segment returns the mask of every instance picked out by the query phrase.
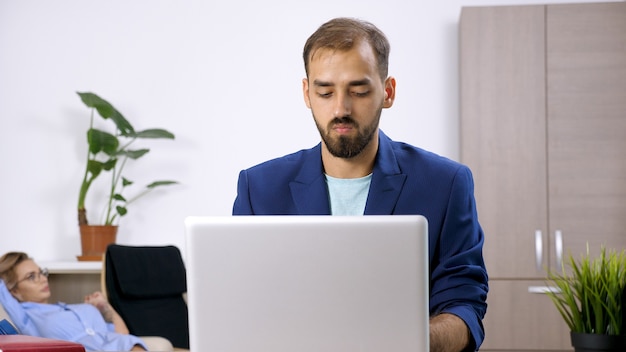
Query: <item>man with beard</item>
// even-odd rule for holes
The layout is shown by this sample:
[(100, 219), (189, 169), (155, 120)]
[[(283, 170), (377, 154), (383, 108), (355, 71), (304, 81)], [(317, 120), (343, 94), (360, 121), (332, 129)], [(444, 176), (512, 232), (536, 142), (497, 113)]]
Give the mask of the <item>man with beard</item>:
[(311, 111), (322, 140), (317, 146), (272, 160), (242, 171), (239, 176), (237, 197), (233, 209), (233, 215), (367, 215), (416, 214), (426, 216), (429, 224), (430, 284), (430, 351), (476, 351), (484, 339), (482, 320), (486, 311), (487, 275), (482, 256), (483, 234), (477, 218), (471, 172), (466, 166), (407, 144), (393, 141), (378, 129), (382, 109), (391, 107), (395, 99), (396, 79), (388, 75), (389, 44), (384, 34), (370, 22), (338, 17), (322, 25), (306, 42), (303, 54), (306, 76), (303, 80), (304, 101)]

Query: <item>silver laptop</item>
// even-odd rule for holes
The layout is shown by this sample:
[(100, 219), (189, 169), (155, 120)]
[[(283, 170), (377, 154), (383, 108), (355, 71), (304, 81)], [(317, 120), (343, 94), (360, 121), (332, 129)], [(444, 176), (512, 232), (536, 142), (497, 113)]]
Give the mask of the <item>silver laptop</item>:
[(427, 221), (423, 216), (257, 216), (189, 217), (185, 220), (186, 238), (186, 257), (191, 351), (216, 352), (274, 352), (395, 351), (428, 352), (428, 304), (429, 290)]

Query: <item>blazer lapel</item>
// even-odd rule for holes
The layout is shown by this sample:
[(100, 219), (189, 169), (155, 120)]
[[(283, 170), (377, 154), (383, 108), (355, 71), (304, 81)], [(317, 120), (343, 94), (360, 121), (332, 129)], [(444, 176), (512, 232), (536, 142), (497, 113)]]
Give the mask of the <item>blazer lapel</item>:
[(393, 214), (399, 196), (406, 179), (406, 175), (402, 174), (392, 175), (383, 175), (374, 173), (368, 196), (364, 215), (389, 215)]
[(296, 181), (290, 182), (290, 187), (294, 203), (297, 209), (297, 214), (308, 215), (330, 215), (330, 208), (326, 183), (324, 177), (318, 177), (310, 183), (303, 183)]
[(406, 180), (407, 176), (401, 172), (391, 144), (391, 140), (381, 131), (379, 131), (379, 147), (374, 168), (364, 215), (391, 215), (394, 211), (399, 197)]
[(321, 144), (319, 144), (310, 150), (299, 173), (289, 185), (291, 191), (291, 195), (296, 208), (296, 213), (303, 215), (330, 215), (330, 207), (326, 182), (323, 171), (321, 159)]

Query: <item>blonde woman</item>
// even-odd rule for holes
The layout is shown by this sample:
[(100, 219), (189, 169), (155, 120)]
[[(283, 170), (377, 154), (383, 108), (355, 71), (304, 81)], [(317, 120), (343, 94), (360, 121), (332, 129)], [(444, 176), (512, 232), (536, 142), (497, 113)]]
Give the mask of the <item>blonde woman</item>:
[(82, 344), (87, 350), (98, 351), (143, 351), (147, 350), (145, 343), (140, 338), (129, 334), (125, 323), (100, 292), (95, 292), (85, 297), (84, 303), (78, 304), (67, 304), (60, 302), (52, 304), (48, 302), (51, 294), (47, 279), (48, 271), (39, 267), (25, 252), (10, 252), (0, 257), (0, 302), (17, 328), (22, 334), (70, 341)]

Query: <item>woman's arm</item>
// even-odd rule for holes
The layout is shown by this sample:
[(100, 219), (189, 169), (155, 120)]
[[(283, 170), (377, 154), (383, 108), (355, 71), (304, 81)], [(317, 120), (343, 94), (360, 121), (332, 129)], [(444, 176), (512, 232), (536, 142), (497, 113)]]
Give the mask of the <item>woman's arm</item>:
[(105, 298), (101, 292), (97, 291), (85, 297), (85, 302), (94, 306), (99, 310), (103, 317), (106, 322), (114, 324), (115, 332), (122, 334), (129, 334), (129, 331), (125, 323), (121, 317), (114, 309), (110, 304)]
[(18, 331), (22, 334), (35, 336), (39, 336), (38, 330), (32, 322), (22, 306), (10, 293), (3, 280), (0, 279), (0, 302), (11, 319), (12, 323), (17, 327)]

